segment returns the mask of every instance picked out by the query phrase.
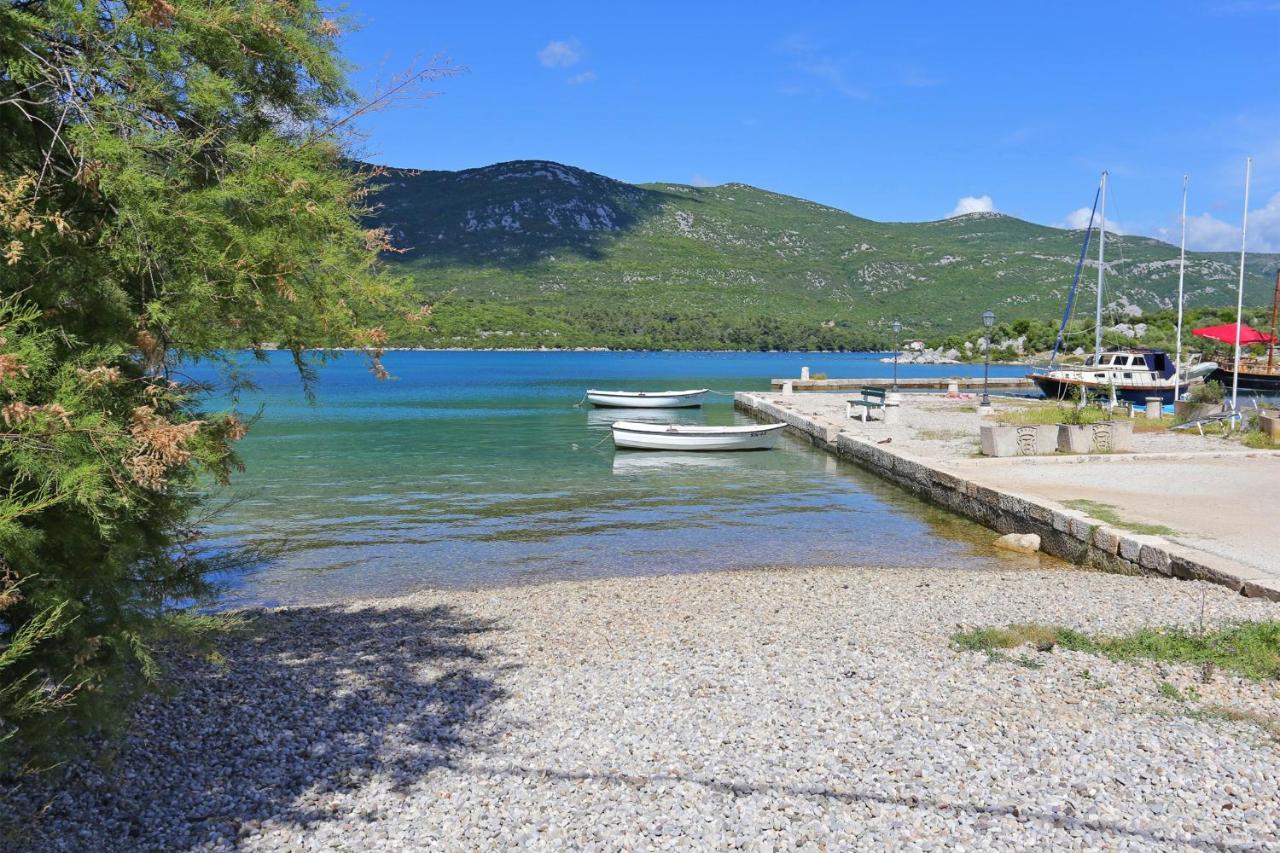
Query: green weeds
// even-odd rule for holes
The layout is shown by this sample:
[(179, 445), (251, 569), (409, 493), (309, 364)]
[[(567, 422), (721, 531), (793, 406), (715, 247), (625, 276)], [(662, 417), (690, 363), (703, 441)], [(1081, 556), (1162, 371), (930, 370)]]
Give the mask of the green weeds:
[(1126, 521), (1119, 516), (1117, 508), (1111, 505), (1089, 500), (1077, 499), (1063, 502), (1065, 506), (1081, 511), (1111, 526), (1142, 534), (1167, 536), (1176, 535), (1177, 531), (1163, 525)]

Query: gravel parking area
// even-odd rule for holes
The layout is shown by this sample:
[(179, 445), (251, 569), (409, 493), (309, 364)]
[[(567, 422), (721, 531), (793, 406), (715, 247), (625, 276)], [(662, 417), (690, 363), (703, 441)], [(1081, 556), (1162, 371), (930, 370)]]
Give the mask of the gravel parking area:
[[(0, 804), (0, 845), (29, 849), (728, 849), (1045, 849), (1049, 848), (1280, 849), (1280, 746), (1263, 725), (1220, 718), (1213, 706), (1280, 720), (1278, 687), (1186, 668), (1115, 662), (1079, 652), (1018, 650), (999, 660), (949, 647), (955, 627), (1041, 621), (1104, 633), (1162, 624), (1192, 625), (1277, 616), (1277, 606), (1204, 584), (1076, 572), (978, 572), (859, 569), (806, 569), (634, 578), (458, 592), (427, 592), (393, 600), (249, 613), (248, 629), (226, 644), (226, 667), (183, 667), (176, 696), (145, 702), (127, 743), (111, 763), (73, 765), (64, 778), (5, 792)], [(1199, 693), (1185, 702), (1158, 690), (1161, 681)]]

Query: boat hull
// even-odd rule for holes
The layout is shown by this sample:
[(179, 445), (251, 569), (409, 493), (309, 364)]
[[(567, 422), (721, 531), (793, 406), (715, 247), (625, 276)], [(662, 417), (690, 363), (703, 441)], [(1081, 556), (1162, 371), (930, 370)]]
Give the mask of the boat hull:
[[(1111, 385), (1093, 384), (1059, 379), (1054, 377), (1032, 373), (1029, 377), (1049, 400), (1062, 400), (1073, 396), (1075, 388), (1083, 387), (1085, 393), (1110, 395)], [(1172, 385), (1164, 387), (1115, 385), (1116, 399), (1143, 405), (1149, 397), (1159, 397), (1163, 404), (1171, 404), (1175, 401)], [(1183, 382), (1182, 389), (1187, 388), (1187, 384)]]
[(606, 391), (591, 389), (586, 392), (587, 400), (596, 407), (613, 408), (690, 408), (701, 407), (708, 392), (707, 388), (685, 391), (655, 392), (638, 392)]
[(640, 450), (677, 451), (743, 451), (772, 449), (786, 425), (782, 424), (729, 427), (683, 427), (676, 425), (665, 426), (632, 422), (615, 422), (612, 427), (612, 435), (615, 447)]
[[(1280, 374), (1263, 374), (1240, 371), (1238, 382), (1238, 388), (1246, 390), (1257, 391), (1275, 394), (1280, 394)], [(1210, 380), (1216, 380), (1229, 389), (1232, 385), (1233, 375), (1232, 371), (1218, 367), (1211, 376)]]

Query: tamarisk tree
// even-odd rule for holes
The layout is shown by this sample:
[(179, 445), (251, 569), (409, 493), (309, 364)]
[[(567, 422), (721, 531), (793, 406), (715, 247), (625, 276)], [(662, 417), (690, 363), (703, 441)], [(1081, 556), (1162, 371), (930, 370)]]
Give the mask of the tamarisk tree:
[(383, 335), (372, 319), (398, 310), (399, 286), (377, 264), (387, 235), (362, 225), (368, 181), (344, 160), (343, 117), (363, 109), (347, 87), (336, 45), (340, 27), (312, 0), (6, 0), (0, 7), (0, 751), (8, 773), (109, 724), (131, 697), (161, 676), (153, 650), (176, 630), (200, 635), (212, 622), (174, 606), (207, 598), (211, 565), (196, 548), (200, 496), (210, 482), (225, 481), (238, 466), (232, 447), (247, 429), (234, 412), (203, 413), (202, 389), (181, 379), (181, 365), (194, 359), (223, 359), (231, 348), (283, 345), (303, 368), (305, 348), (321, 344), (371, 348), (374, 372)]

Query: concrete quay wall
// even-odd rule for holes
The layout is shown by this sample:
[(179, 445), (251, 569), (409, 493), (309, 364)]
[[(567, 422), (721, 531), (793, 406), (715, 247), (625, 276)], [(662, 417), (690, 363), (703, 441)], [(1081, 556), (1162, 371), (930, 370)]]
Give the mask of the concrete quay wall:
[(1223, 585), (1247, 595), (1280, 600), (1280, 592), (1248, 581), (1218, 567), (1206, 565), (1185, 549), (1160, 537), (1142, 535), (1110, 527), (1084, 513), (983, 485), (944, 469), (934, 460), (928, 460), (842, 432), (754, 393), (738, 392), (735, 396), (735, 408), (761, 420), (786, 423), (790, 431), (822, 449), (853, 462), (921, 498), (955, 512), (1000, 533), (1034, 533), (1040, 535), (1042, 551), (1071, 562), (1119, 573), (1150, 573), (1186, 579), (1200, 579)]

